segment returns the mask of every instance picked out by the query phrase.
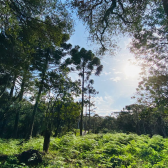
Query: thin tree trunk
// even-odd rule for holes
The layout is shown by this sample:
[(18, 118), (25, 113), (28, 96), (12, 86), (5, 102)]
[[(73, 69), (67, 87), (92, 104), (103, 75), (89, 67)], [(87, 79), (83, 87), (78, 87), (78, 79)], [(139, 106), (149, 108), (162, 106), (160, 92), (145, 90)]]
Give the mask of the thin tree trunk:
[(90, 120), (90, 92), (89, 94), (89, 125), (88, 134), (90, 130), (91, 121)]
[(7, 122), (7, 118), (5, 117), (3, 121), (2, 126), (0, 132), (0, 137), (3, 137), (4, 132), (4, 128), (5, 128)]
[(7, 87), (9, 79), (6, 84), (2, 90), (0, 94), (0, 99), (2, 97)]
[(6, 89), (8, 84), (9, 84), (9, 80), (11, 73), (10, 73), (8, 77), (7, 81), (3, 89), (0, 94), (0, 96), (1, 98)]
[(44, 80), (42, 79), (38, 94), (38, 96), (37, 96), (35, 104), (33, 110), (32, 117), (31, 118), (30, 129), (27, 139), (30, 139), (32, 136), (34, 124), (35, 116), (37, 109), (41, 94), (43, 88), (43, 84), (42, 84)]
[(12, 84), (11, 90), (10, 91), (10, 95), (9, 99), (11, 100), (13, 96), (13, 93), (14, 89), (17, 76), (17, 74), (15, 74), (14, 77)]
[(94, 120), (94, 127), (93, 132), (95, 135), (95, 117)]
[(58, 131), (60, 124), (60, 119), (61, 121), (60, 116), (60, 109), (61, 109), (59, 104), (58, 109), (58, 113), (57, 120), (57, 124), (55, 133), (54, 137), (57, 137), (58, 135)]
[(80, 136), (82, 136), (83, 122), (83, 113), (84, 99), (84, 67), (83, 65), (83, 70), (82, 83), (82, 108), (81, 115), (80, 128)]
[(38, 96), (37, 96), (35, 104), (33, 109), (32, 118), (31, 116), (30, 130), (27, 137), (26, 138), (26, 139), (30, 139), (32, 136), (34, 124), (35, 116), (37, 109), (38, 105), (41, 95), (43, 88), (45, 76), (47, 69), (47, 67), (49, 59), (49, 51), (48, 51), (46, 56), (46, 60), (43, 71), (42, 72), (42, 80), (41, 80), (39, 89)]
[[(16, 116), (15, 117), (14, 132), (14, 136), (13, 134), (14, 138), (17, 138), (18, 129), (18, 125), (19, 121), (20, 111), (21, 107), (20, 106), (18, 110), (17, 108)], [(23, 77), (22, 81), (20, 94), (19, 97), (19, 103), (22, 101), (23, 97), (25, 82), (25, 80), (27, 71), (25, 71)]]
[[(165, 138), (166, 136), (167, 138), (167, 134), (165, 128), (165, 123), (163, 118), (161, 114), (162, 127), (163, 133)], [(162, 105), (161, 109), (163, 114), (164, 114), (164, 106)]]
[[(3, 136), (5, 127), (7, 122), (7, 118), (6, 114), (7, 114), (10, 108), (9, 104), (8, 106), (5, 110), (5, 114), (4, 114), (2, 127), (0, 131), (0, 136), (2, 137)], [(7, 101), (11, 102), (13, 95), (15, 84), (17, 76), (17, 74), (15, 74), (14, 77), (12, 84), (12, 85), (9, 96), (9, 100)]]
[(0, 94), (0, 97), (2, 97), (7, 87), (7, 84), (6, 84)]
[(47, 153), (48, 153), (49, 146), (50, 142), (51, 130), (51, 123), (49, 123), (49, 125), (47, 129), (45, 131), (44, 140), (43, 147), (43, 151)]
[(18, 127), (19, 117), (19, 111), (16, 112), (15, 120), (14, 129), (14, 133), (13, 138), (17, 138)]

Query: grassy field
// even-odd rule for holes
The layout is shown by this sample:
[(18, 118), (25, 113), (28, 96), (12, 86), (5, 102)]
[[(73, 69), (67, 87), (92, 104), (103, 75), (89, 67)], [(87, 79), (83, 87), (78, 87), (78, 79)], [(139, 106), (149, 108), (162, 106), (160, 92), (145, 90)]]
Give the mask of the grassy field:
[[(135, 134), (130, 134), (117, 133), (113, 134), (94, 134), (86, 135), (82, 137), (73, 135), (74, 134), (68, 134), (60, 138), (51, 138), (49, 154), (42, 154), (43, 162), (39, 165), (33, 167), (60, 168), (69, 168), (73, 167), (92, 168), (168, 168), (168, 139), (165, 139), (158, 135), (151, 138), (147, 135), (143, 135), (139, 136)], [(22, 140), (16, 140), (12, 139), (8, 140), (0, 139), (0, 156), (8, 155), (8, 159), (5, 161), (1, 161), (0, 166), (1, 168), (24, 167), (28, 167), (23, 163), (19, 163), (17, 159), (16, 154), (18, 154), (29, 149), (35, 149), (42, 152), (43, 137), (39, 137), (26, 142), (21, 145), (16, 145)]]

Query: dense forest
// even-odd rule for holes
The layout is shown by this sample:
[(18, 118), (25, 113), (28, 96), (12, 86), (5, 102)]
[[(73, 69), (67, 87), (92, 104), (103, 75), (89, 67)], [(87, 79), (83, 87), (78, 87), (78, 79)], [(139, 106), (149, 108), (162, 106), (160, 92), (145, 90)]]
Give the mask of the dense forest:
[[(27, 160), (31, 161), (44, 157), (44, 164), (39, 164), (39, 167), (89, 167), (87, 166), (97, 167), (167, 167), (166, 156), (167, 147), (166, 138), (168, 134), (168, 108), (167, 103), (168, 95), (167, 53), (168, 47), (168, 0), (162, 0), (70, 0), (66, 1), (56, 0), (0, 0), (0, 139), (0, 167), (26, 167), (27, 165), (37, 167), (37, 165), (30, 165), (22, 158), (22, 154), (27, 150), (35, 153), (37, 157), (32, 157)], [(94, 103), (91, 99), (99, 93), (94, 87), (93, 75), (99, 76), (103, 70), (103, 66), (100, 59), (107, 53), (113, 53), (116, 48), (117, 43), (116, 36), (126, 36), (131, 37), (130, 51), (134, 54), (136, 60), (136, 64), (140, 66), (142, 70), (140, 76), (141, 80), (137, 86), (136, 94), (131, 97), (138, 102), (127, 106), (120, 113), (118, 117), (104, 116), (100, 116), (94, 112)], [(95, 52), (86, 49), (81, 46), (73, 46), (68, 42), (74, 30), (75, 21), (74, 14), (86, 25), (89, 32), (89, 39), (98, 45), (99, 49)], [(55, 158), (60, 155), (59, 162), (50, 164), (51, 155), (55, 155)], [(78, 80), (72, 80), (70, 74), (74, 72), (78, 74)], [(84, 116), (84, 108), (88, 106), (88, 113)], [(7, 151), (7, 144), (9, 147)]]

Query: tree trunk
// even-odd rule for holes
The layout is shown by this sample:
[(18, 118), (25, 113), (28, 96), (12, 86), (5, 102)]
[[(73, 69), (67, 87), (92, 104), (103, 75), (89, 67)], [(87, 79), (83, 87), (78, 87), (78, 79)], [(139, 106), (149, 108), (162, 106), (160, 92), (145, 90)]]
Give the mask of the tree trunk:
[(39, 89), (38, 96), (37, 96), (35, 104), (33, 109), (32, 118), (31, 116), (30, 130), (28, 136), (26, 139), (30, 139), (32, 136), (34, 124), (35, 116), (37, 109), (41, 94), (43, 87), (42, 82), (43, 84), (43, 78)]
[(91, 121), (90, 120), (90, 92), (89, 94), (89, 125), (88, 134), (90, 130)]
[(49, 146), (50, 142), (50, 138), (51, 134), (49, 129), (46, 129), (44, 137), (43, 150), (44, 152), (48, 153)]
[[(19, 119), (20, 113), (19, 115), (21, 107), (19, 107), (19, 110), (18, 108), (16, 114), (15, 118), (14, 131), (14, 136), (13, 134), (14, 138), (17, 138), (18, 128)], [(19, 98), (19, 103), (22, 101), (23, 97), (25, 82), (25, 80), (27, 71), (25, 71), (23, 77), (21, 87)]]
[(49, 59), (49, 52), (48, 50), (46, 57), (46, 59), (44, 67), (42, 73), (42, 78), (40, 84), (38, 95), (36, 99), (35, 105), (34, 106), (32, 115), (31, 119), (30, 128), (29, 132), (26, 138), (26, 139), (30, 139), (32, 136), (34, 124), (35, 116), (37, 109), (38, 105), (41, 95), (43, 88), (45, 76), (47, 69), (47, 67)]
[(83, 70), (82, 83), (82, 108), (81, 115), (80, 128), (80, 136), (82, 136), (83, 122), (83, 113), (84, 99), (84, 67), (83, 65)]
[(56, 130), (54, 136), (55, 137), (59, 136), (58, 135), (58, 132), (60, 124), (61, 119), (60, 118), (60, 110), (61, 108), (59, 103), (59, 106), (57, 108), (58, 113), (56, 125)]
[(58, 132), (60, 124), (60, 118), (57, 119), (57, 123), (56, 126), (57, 124), (55, 132), (54, 137), (57, 137), (58, 136)]
[(9, 83), (9, 80), (11, 73), (8, 77), (7, 81), (5, 85), (0, 94), (0, 96), (1, 98), (4, 93)]
[[(3, 119), (3, 124), (2, 124), (0, 136), (2, 137), (4, 132), (5, 127), (7, 122), (7, 118), (10, 116), (5, 114), (9, 113), (8, 112), (10, 108), (10, 106), (8, 103), (8, 107), (5, 108), (5, 111)], [(9, 101), (8, 99), (9, 103), (10, 103), (12, 99), (15, 85), (16, 80), (17, 76), (17, 74), (15, 74), (14, 77), (12, 84), (12, 85), (9, 96)]]
[(13, 138), (17, 138), (18, 127), (19, 117), (19, 111), (17, 111), (16, 114), (15, 118), (14, 131)]
[(12, 84), (11, 90), (10, 91), (10, 95), (9, 99), (11, 100), (13, 96), (13, 93), (14, 89), (17, 76), (17, 74), (15, 74), (14, 77)]
[(3, 137), (4, 131), (7, 121), (6, 116), (3, 120), (2, 126), (0, 132), (0, 137)]
[(94, 121), (93, 130), (94, 135), (95, 133), (95, 119), (94, 117)]

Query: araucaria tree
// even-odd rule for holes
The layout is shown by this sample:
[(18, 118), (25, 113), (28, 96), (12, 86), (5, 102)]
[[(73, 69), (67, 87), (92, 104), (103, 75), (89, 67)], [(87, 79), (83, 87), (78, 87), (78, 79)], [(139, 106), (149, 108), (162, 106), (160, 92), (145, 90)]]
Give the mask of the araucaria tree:
[[(38, 91), (37, 96), (35, 100), (35, 104), (33, 110), (32, 117), (30, 125), (30, 131), (28, 135), (28, 139), (29, 138), (32, 136), (34, 121), (35, 116), (38, 106), (42, 92), (48, 90), (49, 87), (47, 81), (48, 81), (47, 79), (48, 77), (52, 78), (52, 76), (49, 76), (48, 72), (52, 70), (56, 72), (58, 69), (61, 71), (60, 66), (61, 68), (61, 60), (66, 54), (66, 50), (68, 50), (71, 48), (71, 44), (68, 48), (66, 44), (67, 49), (62, 48), (56, 49), (53, 47), (44, 48), (43, 46), (37, 46), (36, 52), (34, 55), (34, 67), (39, 73), (40, 80), (36, 83), (38, 83), (37, 85)], [(67, 34), (63, 34), (65, 35), (62, 35), (62, 43), (63, 43), (67, 40), (69, 36)]]
[(72, 63), (76, 65), (75, 68), (78, 72), (79, 71), (78, 75), (81, 76), (82, 80), (82, 107), (80, 123), (80, 135), (82, 136), (83, 118), (84, 99), (84, 94), (85, 82), (87, 82), (93, 71), (96, 74), (94, 75), (99, 75), (101, 72), (103, 68), (103, 65), (101, 65), (100, 60), (100, 59), (93, 54), (91, 50), (89, 50), (87, 51), (86, 49), (82, 48), (79, 50), (79, 46), (77, 46), (73, 49), (72, 49), (70, 53), (72, 57)]

